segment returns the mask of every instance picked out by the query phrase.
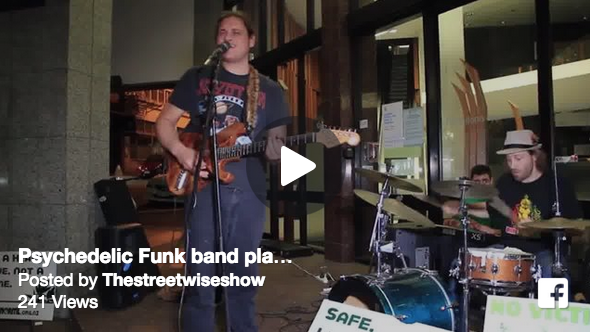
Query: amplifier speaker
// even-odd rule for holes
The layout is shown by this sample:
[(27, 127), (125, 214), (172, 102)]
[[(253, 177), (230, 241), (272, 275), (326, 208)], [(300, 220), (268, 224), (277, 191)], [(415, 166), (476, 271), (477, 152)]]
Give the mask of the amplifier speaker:
[(95, 235), (95, 244), (100, 252), (110, 252), (114, 249), (120, 249), (121, 252), (131, 252), (134, 260), (130, 263), (120, 263), (96, 264), (98, 279), (98, 286), (100, 302), (101, 306), (106, 309), (120, 309), (128, 307), (141, 301), (145, 295), (158, 287), (117, 286), (112, 285), (113, 277), (108, 278), (111, 283), (108, 287), (106, 284), (106, 278), (101, 275), (104, 273), (114, 273), (118, 276), (124, 277), (131, 276), (131, 277), (147, 275), (150, 276), (160, 276), (158, 266), (150, 262), (139, 263), (139, 248), (150, 248), (142, 226), (136, 223), (122, 225), (101, 227), (96, 230)]
[(138, 215), (135, 204), (129, 191), (126, 181), (113, 179), (104, 179), (94, 183), (95, 192), (97, 196), (106, 221), (107, 225), (118, 225), (128, 223), (134, 223), (138, 222)]

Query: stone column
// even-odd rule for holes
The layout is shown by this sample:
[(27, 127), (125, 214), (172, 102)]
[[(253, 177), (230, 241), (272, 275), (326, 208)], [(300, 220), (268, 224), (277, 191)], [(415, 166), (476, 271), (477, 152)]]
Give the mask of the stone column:
[[(322, 95), (319, 110), (324, 116), (326, 124), (331, 126), (354, 127), (354, 121), (352, 109), (351, 96), (350, 48), (345, 19), (349, 9), (349, 2), (337, 0), (322, 0), (322, 38), (320, 78)], [(354, 202), (352, 168), (354, 167), (353, 160), (344, 159), (340, 147), (325, 151), (324, 181), (325, 188), (325, 258), (331, 260), (341, 262), (350, 262), (354, 260)]]
[[(93, 189), (93, 183), (108, 176), (109, 108), (112, 0), (48, 0), (43, 7), (0, 13), (0, 78), (0, 115), (3, 119), (0, 131), (0, 231), (0, 250), (17, 250), (24, 247), (45, 251), (68, 249), (78, 251), (94, 250), (94, 232), (103, 220)], [(80, 272), (89, 275), (95, 274), (93, 265), (64, 264), (58, 266), (58, 274), (63, 275)], [(88, 289), (62, 288), (57, 293), (71, 296), (85, 296)], [(69, 312), (56, 310), (56, 316), (67, 316)]]

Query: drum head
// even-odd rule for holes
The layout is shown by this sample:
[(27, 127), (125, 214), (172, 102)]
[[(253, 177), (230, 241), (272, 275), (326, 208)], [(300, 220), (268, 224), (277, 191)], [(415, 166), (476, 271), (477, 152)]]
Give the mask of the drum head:
[(384, 313), (383, 308), (379, 299), (371, 289), (367, 282), (369, 281), (366, 277), (354, 276), (349, 277), (345, 277), (339, 280), (333, 287), (328, 296), (328, 299), (334, 301), (366, 309)]

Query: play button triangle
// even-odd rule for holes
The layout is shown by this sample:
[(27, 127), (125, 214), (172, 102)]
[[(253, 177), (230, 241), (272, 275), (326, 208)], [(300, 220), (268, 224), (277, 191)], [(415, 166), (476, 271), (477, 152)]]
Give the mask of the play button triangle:
[(302, 156), (288, 148), (284, 146), (281, 149), (281, 185), (285, 186), (294, 181), (314, 170), (316, 168), (316, 164), (310, 160)]

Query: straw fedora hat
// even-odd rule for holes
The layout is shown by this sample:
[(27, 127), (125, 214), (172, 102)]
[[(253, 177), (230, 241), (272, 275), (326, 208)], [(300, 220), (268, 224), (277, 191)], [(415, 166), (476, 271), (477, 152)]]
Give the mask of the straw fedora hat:
[(502, 150), (497, 151), (497, 154), (502, 155), (506, 155), (515, 153), (525, 151), (540, 149), (543, 145), (538, 143), (538, 137), (530, 130), (517, 130), (513, 131), (508, 131), (505, 139), (504, 146)]

